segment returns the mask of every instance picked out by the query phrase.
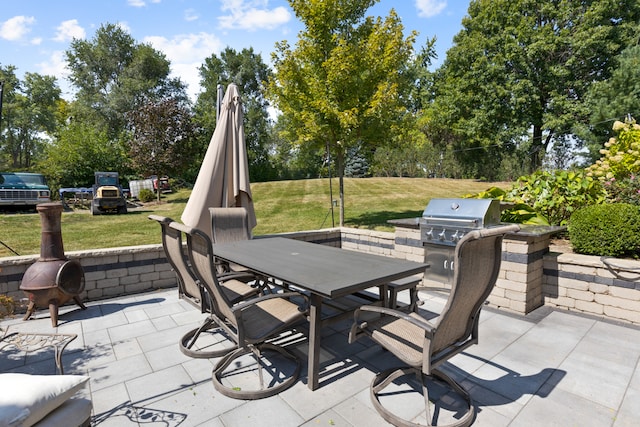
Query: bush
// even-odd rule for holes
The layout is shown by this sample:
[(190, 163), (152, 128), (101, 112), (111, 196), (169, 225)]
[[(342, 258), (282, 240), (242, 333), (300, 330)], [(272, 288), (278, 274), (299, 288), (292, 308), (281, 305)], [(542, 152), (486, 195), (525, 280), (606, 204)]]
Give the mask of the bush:
[(583, 171), (569, 171), (559, 170), (554, 172), (539, 171), (527, 176), (520, 177), (505, 199), (529, 206), (546, 218), (551, 225), (566, 225), (572, 214), (578, 209), (586, 206), (603, 203), (605, 194), (601, 182), (589, 176)]
[(603, 156), (587, 169), (588, 175), (598, 179), (603, 182), (607, 180), (620, 180), (640, 173), (640, 125), (636, 124), (634, 120), (624, 123), (616, 121), (613, 126), (613, 130), (617, 133), (616, 137), (612, 138), (605, 144), (605, 148), (599, 151)]
[(604, 182), (604, 187), (607, 194), (607, 200), (612, 203), (626, 203), (636, 205), (640, 205), (640, 177), (633, 175), (629, 176), (629, 177), (618, 180), (612, 178)]
[(512, 223), (548, 226), (549, 224), (547, 219), (537, 212), (530, 206), (522, 203), (518, 203), (510, 199), (507, 192), (497, 187), (492, 187), (487, 190), (476, 194), (468, 194), (463, 197), (470, 198), (474, 198), (483, 199), (487, 198), (500, 200), (500, 201), (505, 203), (507, 207), (504, 207), (501, 212), (501, 222)]
[(146, 188), (142, 188), (139, 193), (138, 198), (141, 202), (150, 202), (156, 199), (156, 195), (155, 194), (152, 190)]
[[(15, 310), (15, 303), (12, 297), (0, 293), (0, 319), (6, 316), (12, 315)], [(2, 337), (0, 334), (0, 338)]]
[(606, 204), (589, 206), (579, 209), (571, 216), (568, 228), (570, 241), (575, 252), (581, 254), (620, 257), (630, 256), (636, 258), (640, 255), (640, 207), (628, 204), (619, 203), (617, 204)]

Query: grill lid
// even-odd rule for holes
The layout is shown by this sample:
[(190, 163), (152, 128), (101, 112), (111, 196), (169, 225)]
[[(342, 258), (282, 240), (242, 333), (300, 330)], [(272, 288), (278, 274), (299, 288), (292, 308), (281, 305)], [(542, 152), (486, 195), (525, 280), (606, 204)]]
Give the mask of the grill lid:
[(463, 228), (480, 228), (498, 224), (500, 223), (500, 201), (492, 199), (475, 199), (453, 198), (445, 198), (441, 199), (431, 199), (424, 211), (421, 221), (422, 224), (453, 226)]

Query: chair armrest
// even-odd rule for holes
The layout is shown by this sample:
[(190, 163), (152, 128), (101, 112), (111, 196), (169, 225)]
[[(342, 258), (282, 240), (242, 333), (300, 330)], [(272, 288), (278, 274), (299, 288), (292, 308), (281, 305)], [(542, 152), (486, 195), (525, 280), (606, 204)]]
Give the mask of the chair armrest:
[(243, 281), (242, 279), (247, 279), (254, 280), (258, 279), (258, 276), (251, 272), (227, 272), (229, 273), (218, 274), (218, 279), (223, 282), (228, 280), (232, 280), (233, 279)]
[[(358, 316), (361, 311), (372, 312), (390, 316), (406, 321), (424, 330), (425, 330), (426, 335), (431, 336), (434, 331), (435, 326), (425, 320), (418, 319), (402, 311), (384, 307), (374, 306), (362, 306), (354, 312), (354, 324), (358, 324)], [(365, 321), (357, 327), (366, 328), (367, 322)]]
[(293, 297), (299, 297), (303, 298), (305, 307), (304, 312), (308, 311), (308, 297), (302, 294), (295, 292), (283, 292), (285, 293), (269, 294), (265, 294), (251, 299), (235, 305), (231, 308), (234, 313), (245, 309), (262, 301), (275, 298), (282, 298), (287, 299)]

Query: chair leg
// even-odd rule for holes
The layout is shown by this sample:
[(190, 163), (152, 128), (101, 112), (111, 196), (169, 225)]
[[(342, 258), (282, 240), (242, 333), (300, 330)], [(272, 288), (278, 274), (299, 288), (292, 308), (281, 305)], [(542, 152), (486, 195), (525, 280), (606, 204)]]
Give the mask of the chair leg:
[(223, 356), (233, 350), (237, 348), (237, 346), (223, 348), (223, 349), (207, 351), (201, 351), (192, 349), (201, 334), (206, 331), (218, 327), (218, 326), (212, 318), (207, 317), (201, 326), (186, 333), (180, 340), (180, 351), (187, 356), (194, 358), (215, 358)]
[[(291, 387), (298, 379), (301, 367), (301, 362), (297, 357), (282, 347), (268, 343), (264, 343), (254, 348), (239, 348), (225, 355), (218, 363), (213, 370), (212, 379), (215, 389), (225, 396), (238, 399), (249, 400), (254, 400), (269, 397), (277, 394)], [(224, 385), (222, 379), (225, 369), (231, 365), (236, 359), (250, 353), (257, 358), (257, 365), (259, 372), (260, 389), (254, 390), (242, 390)], [(291, 376), (279, 384), (271, 387), (265, 387), (262, 372), (262, 364), (260, 360), (265, 350), (275, 351), (295, 363), (295, 368)]]
[[(396, 380), (401, 377), (414, 374), (418, 375), (420, 385), (421, 385), (425, 406), (427, 426), (467, 427), (471, 425), (475, 418), (475, 408), (467, 391), (465, 390), (452, 379), (441, 371), (432, 369), (431, 376), (424, 375), (421, 371), (411, 367), (405, 367), (403, 368), (391, 369), (380, 373), (375, 377), (370, 386), (370, 394), (373, 405), (380, 415), (388, 422), (395, 426), (406, 427), (422, 427), (422, 425), (401, 418), (383, 406), (379, 399), (378, 394), (389, 385)], [(460, 418), (449, 424), (431, 424), (437, 420), (432, 420), (429, 407), (430, 402), (428, 389), (425, 379), (430, 377), (436, 378), (444, 382), (465, 400), (467, 408), (466, 412)], [(434, 414), (434, 418), (438, 417), (440, 410), (436, 408)]]
[[(425, 380), (423, 375), (421, 371), (416, 370), (415, 373), (418, 380), (422, 387), (422, 391), (425, 405), (426, 420), (430, 426), (432, 422), (430, 407), (429, 391)], [(435, 422), (435, 419), (432, 421)]]

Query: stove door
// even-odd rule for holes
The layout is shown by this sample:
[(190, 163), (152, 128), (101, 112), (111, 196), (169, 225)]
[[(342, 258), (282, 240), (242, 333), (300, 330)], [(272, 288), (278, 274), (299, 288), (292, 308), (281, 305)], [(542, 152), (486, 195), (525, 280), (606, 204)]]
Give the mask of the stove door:
[(424, 243), (425, 253), (425, 262), (429, 264), (429, 268), (426, 269), (425, 275), (425, 279), (449, 286), (450, 287), (453, 280), (454, 264), (453, 259), (455, 250), (455, 246), (440, 245), (436, 244)]

